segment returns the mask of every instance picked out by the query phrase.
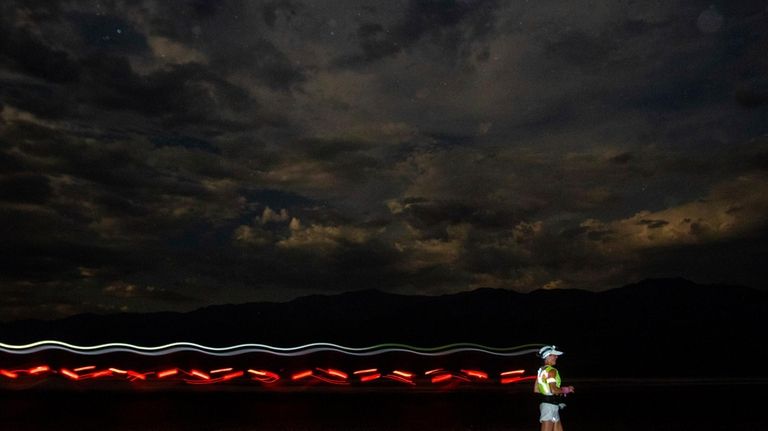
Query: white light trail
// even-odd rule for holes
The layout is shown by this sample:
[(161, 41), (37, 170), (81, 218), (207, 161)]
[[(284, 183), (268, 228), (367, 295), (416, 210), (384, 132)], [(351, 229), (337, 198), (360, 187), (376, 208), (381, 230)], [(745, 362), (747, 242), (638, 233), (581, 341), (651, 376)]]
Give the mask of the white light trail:
[(232, 356), (251, 353), (264, 353), (279, 356), (300, 356), (320, 352), (337, 352), (352, 356), (370, 356), (394, 352), (400, 352), (423, 356), (441, 356), (464, 352), (477, 352), (497, 356), (511, 357), (537, 352), (541, 344), (529, 344), (511, 347), (496, 348), (470, 343), (458, 343), (430, 348), (391, 343), (362, 347), (350, 347), (329, 343), (318, 342), (292, 347), (280, 347), (263, 344), (241, 344), (225, 347), (212, 347), (189, 342), (178, 342), (157, 346), (148, 347), (124, 343), (109, 343), (91, 346), (79, 346), (56, 340), (44, 340), (28, 344), (16, 345), (0, 343), (0, 352), (19, 355), (30, 354), (51, 350), (59, 350), (81, 355), (97, 355), (122, 352), (148, 356), (157, 356), (181, 352), (195, 352), (215, 356)]

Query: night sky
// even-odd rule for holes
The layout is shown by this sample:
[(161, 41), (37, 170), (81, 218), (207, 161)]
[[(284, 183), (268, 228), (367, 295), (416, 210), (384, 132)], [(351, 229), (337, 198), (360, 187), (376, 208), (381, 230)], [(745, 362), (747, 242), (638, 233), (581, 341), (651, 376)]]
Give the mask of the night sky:
[(651, 277), (683, 277), (703, 283), (728, 283), (764, 288), (768, 267), (768, 1), (303, 1), (124, 1), (2, 1), (0, 18), (0, 320), (59, 317), (84, 312), (190, 310), (211, 304), (287, 300), (303, 295), (373, 288), (395, 293), (436, 295), (489, 287), (528, 292), (536, 289), (573, 288), (601, 291)]

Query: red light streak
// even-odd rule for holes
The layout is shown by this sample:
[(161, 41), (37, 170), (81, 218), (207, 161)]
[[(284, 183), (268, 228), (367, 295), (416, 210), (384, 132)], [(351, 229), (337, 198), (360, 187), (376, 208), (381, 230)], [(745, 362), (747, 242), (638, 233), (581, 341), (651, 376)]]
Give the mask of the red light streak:
[(431, 380), (432, 383), (438, 383), (446, 381), (451, 379), (453, 375), (449, 374), (441, 374), (433, 377)]
[(79, 380), (80, 377), (75, 373), (67, 369), (63, 368), (61, 370), (60, 368), (60, 373), (68, 377), (73, 380)]
[(211, 379), (209, 375), (201, 371), (194, 369), (192, 369), (189, 373), (190, 375), (195, 376), (201, 378), (205, 380), (209, 380)]
[(327, 369), (317, 368), (317, 370), (321, 371), (329, 375), (333, 376), (338, 377), (345, 380), (348, 378), (348, 374), (343, 372), (342, 371), (330, 368)]
[(18, 378), (18, 374), (7, 370), (0, 370), (0, 374), (1, 374), (6, 377), (11, 379), (15, 379)]
[(523, 377), (512, 377), (502, 378), (501, 380), (501, 384), (506, 384), (518, 382), (528, 380), (533, 380), (537, 377), (535, 376), (527, 376)]
[(257, 376), (252, 378), (266, 384), (277, 382), (280, 378), (279, 375), (273, 372), (264, 370), (257, 370), (249, 369), (248, 372)]
[(126, 373), (129, 377), (130, 375), (131, 380), (135, 380), (137, 379), (142, 380), (146, 380), (146, 376), (150, 373), (144, 374), (143, 374), (130, 370), (129, 369)]
[(191, 385), (210, 385), (225, 381), (221, 378), (214, 378), (216, 379), (204, 380), (206, 379), (194, 380), (185, 379), (184, 382)]
[(313, 374), (311, 370), (307, 370), (301, 372), (295, 373), (291, 376), (291, 380), (295, 381), (304, 378), (311, 376)]
[(222, 381), (225, 381), (241, 377), (245, 374), (242, 370), (223, 375), (221, 378)]
[(245, 373), (242, 371), (235, 371), (237, 372), (230, 373), (218, 378), (213, 379), (193, 380), (184, 380), (187, 384), (198, 385), (207, 385), (219, 383), (234, 379), (235, 378), (242, 377)]
[(110, 376), (112, 375), (112, 372), (109, 370), (105, 370), (97, 372), (96, 372), (89, 375), (86, 377), (95, 378)]
[(157, 373), (157, 377), (162, 379), (163, 378), (174, 375), (178, 374), (178, 369), (170, 369), (168, 370), (162, 371)]
[(29, 370), (28, 373), (33, 375), (45, 372), (50, 371), (50, 367), (46, 366), (39, 366)]
[[(390, 374), (382, 374), (378, 368), (361, 369), (348, 373), (336, 368), (311, 368), (284, 374), (261, 369), (251, 369), (236, 371), (231, 367), (214, 369), (207, 373), (198, 369), (170, 368), (140, 372), (132, 370), (116, 368), (104, 368), (99, 371), (95, 365), (73, 368), (52, 368), (46, 364), (27, 369), (0, 369), (0, 379), (22, 379), (25, 375), (45, 377), (48, 371), (72, 381), (82, 381), (120, 375), (129, 381), (134, 382), (138, 380), (152, 382), (183, 374), (191, 378), (178, 378), (183, 382), (194, 385), (204, 385), (222, 383), (241, 378), (247, 374), (250, 381), (257, 381), (267, 386), (285, 378), (295, 382), (303, 379), (307, 385), (312, 384), (311, 379), (335, 385), (345, 385), (365, 383), (383, 379), (388, 379), (404, 384), (416, 386), (454, 382), (482, 383), (489, 380), (489, 373), (478, 369), (463, 369), (454, 370), (442, 368), (413, 372), (400, 369), (392, 370)], [(499, 380), (493, 380), (496, 384), (506, 385), (529, 380), (535, 380), (536, 376), (524, 376), (525, 370), (520, 369), (501, 372)], [(428, 381), (415, 381), (418, 375), (427, 376)], [(352, 375), (358, 376), (354, 381), (349, 381)]]
[(401, 377), (397, 375), (392, 375), (390, 374), (383, 377), (388, 379), (397, 381), (411, 385), (415, 385), (416, 384), (412, 381), (408, 379)]
[(382, 376), (381, 375), (380, 373), (373, 373), (375, 374), (370, 374), (359, 377), (361, 382), (366, 382), (378, 379)]
[(462, 369), (461, 372), (462, 372), (469, 376), (474, 377), (481, 379), (486, 379), (488, 378), (488, 374), (484, 372), (476, 370), (466, 370)]
[(271, 372), (267, 371), (266, 374), (269, 377), (275, 380), (276, 381), (280, 379), (280, 377), (278, 374)]
[(349, 383), (345, 381), (327, 378), (323, 376), (315, 375), (311, 375), (316, 379), (321, 380), (321, 381), (337, 385), (348, 385)]

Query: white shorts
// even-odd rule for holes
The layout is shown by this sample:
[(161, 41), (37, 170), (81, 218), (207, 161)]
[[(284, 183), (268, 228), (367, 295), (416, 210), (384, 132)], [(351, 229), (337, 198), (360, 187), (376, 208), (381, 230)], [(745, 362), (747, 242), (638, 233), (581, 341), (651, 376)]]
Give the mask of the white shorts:
[(559, 412), (560, 408), (557, 404), (544, 403), (540, 403), (540, 422), (559, 422), (560, 420)]

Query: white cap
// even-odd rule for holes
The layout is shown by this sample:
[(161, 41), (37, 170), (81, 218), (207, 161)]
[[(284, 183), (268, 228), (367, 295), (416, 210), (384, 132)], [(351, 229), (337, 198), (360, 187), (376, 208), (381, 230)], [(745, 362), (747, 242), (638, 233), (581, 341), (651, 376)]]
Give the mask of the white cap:
[(548, 346), (542, 347), (539, 351), (539, 356), (543, 359), (550, 355), (554, 355), (558, 356), (563, 354), (563, 352), (561, 351), (556, 350), (555, 345), (550, 345), (552, 346)]

